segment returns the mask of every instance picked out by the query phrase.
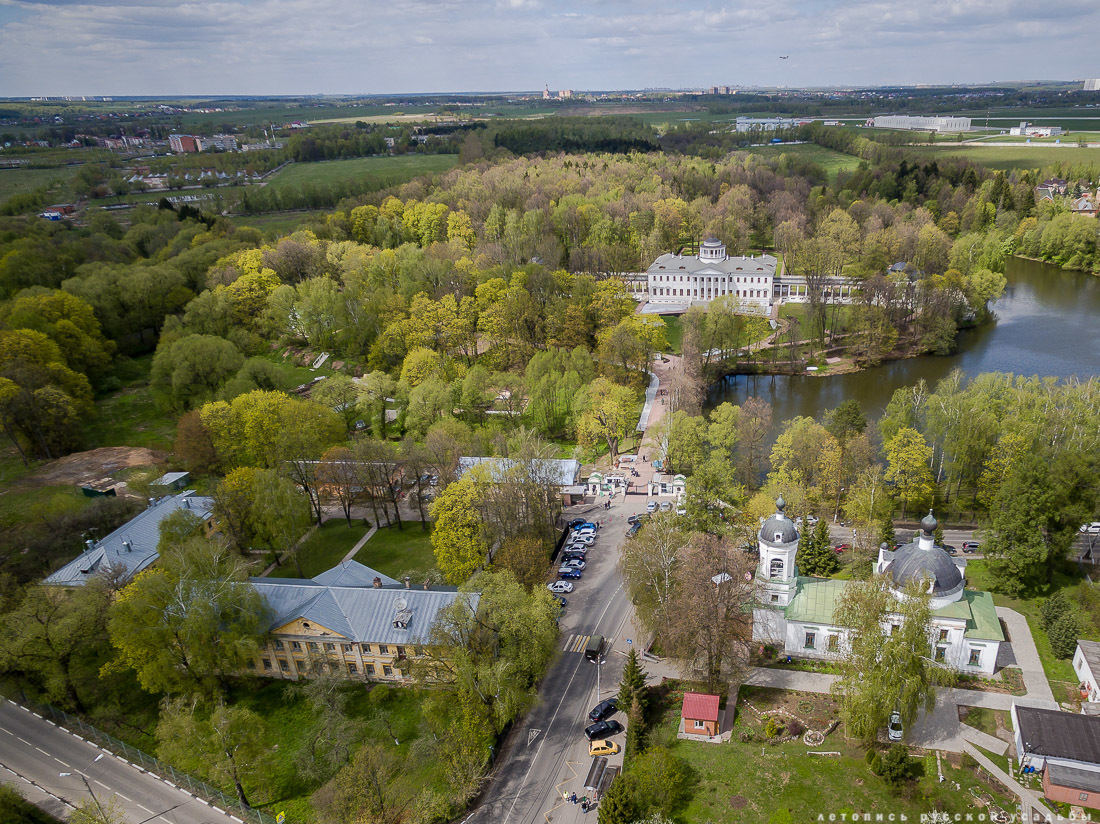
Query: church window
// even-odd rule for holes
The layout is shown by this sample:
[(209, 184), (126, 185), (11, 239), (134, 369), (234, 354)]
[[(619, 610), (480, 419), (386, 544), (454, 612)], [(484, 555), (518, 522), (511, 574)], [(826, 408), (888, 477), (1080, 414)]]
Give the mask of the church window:
[(771, 560), (770, 564), (769, 573), (769, 578), (781, 578), (784, 573), (784, 563), (782, 559), (777, 558)]
[(351, 676), (357, 674), (357, 664), (350, 662), (347, 665), (348, 672)]
[(262, 658), (263, 664), (263, 669), (269, 671), (273, 669), (272, 662), (270, 658)]
[(805, 632), (805, 641), (804, 645), (806, 649), (815, 649), (816, 639), (816, 632)]
[(935, 661), (941, 663), (945, 662), (946, 656), (947, 646), (937, 646), (935, 649)]
[(779, 603), (779, 595), (777, 594), (772, 594), (771, 597), (771, 603)]
[(939, 639), (940, 643), (948, 641), (948, 630), (944, 629), (939, 629)]
[(834, 634), (828, 636), (827, 641), (827, 647), (828, 651), (832, 652), (836, 652), (839, 647), (839, 636)]
[(974, 649), (972, 648), (969, 653), (968, 666), (980, 666), (980, 657), (981, 651), (978, 649)]

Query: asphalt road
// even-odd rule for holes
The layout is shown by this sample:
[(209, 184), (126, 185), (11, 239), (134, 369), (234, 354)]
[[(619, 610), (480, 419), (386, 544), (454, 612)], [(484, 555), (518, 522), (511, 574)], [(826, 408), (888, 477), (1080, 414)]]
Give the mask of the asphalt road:
[[(548, 812), (555, 822), (582, 820), (581, 806), (564, 803), (561, 794), (575, 792), (578, 798), (584, 795), (583, 785), (591, 761), (583, 732), (589, 711), (600, 700), (616, 694), (625, 662), (622, 633), (627, 631), (631, 605), (624, 592), (617, 566), (619, 549), (628, 527), (627, 516), (645, 511), (646, 495), (631, 494), (624, 505), (621, 494), (609, 512), (601, 505), (570, 508), (568, 517), (584, 517), (602, 523), (595, 544), (588, 552), (583, 579), (576, 580), (560, 623), (559, 656), (542, 682), (539, 704), (513, 729), (497, 761), (482, 801), (465, 821), (486, 824), (544, 824)], [(605, 657), (599, 667), (585, 658), (583, 648), (592, 634), (604, 636)], [(622, 755), (610, 756), (609, 763), (621, 767)], [(621, 733), (613, 738), (622, 746), (626, 739)], [(625, 726), (624, 712), (613, 717)]]
[(0, 700), (0, 781), (13, 785), (28, 799), (60, 818), (66, 817), (71, 809), (89, 794), (80, 774), (85, 776), (96, 800), (102, 803), (114, 796), (125, 813), (128, 824), (151, 822), (158, 824), (240, 824), (240, 820), (211, 806), (155, 776), (141, 771), (118, 757), (57, 727), (9, 701)]

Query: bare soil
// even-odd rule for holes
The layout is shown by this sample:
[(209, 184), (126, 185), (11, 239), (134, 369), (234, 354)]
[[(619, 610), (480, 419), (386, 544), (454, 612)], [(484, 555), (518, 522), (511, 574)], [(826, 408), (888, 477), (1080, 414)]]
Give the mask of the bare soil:
[(41, 486), (84, 485), (111, 478), (121, 471), (129, 468), (162, 464), (167, 457), (166, 453), (142, 447), (104, 447), (69, 455), (45, 464), (33, 474), (23, 479), (21, 483), (29, 487)]

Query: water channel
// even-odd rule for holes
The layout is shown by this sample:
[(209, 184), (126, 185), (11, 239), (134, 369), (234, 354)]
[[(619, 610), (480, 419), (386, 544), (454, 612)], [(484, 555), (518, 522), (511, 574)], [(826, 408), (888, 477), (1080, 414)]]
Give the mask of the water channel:
[(927, 356), (890, 362), (856, 373), (828, 376), (730, 376), (711, 387), (705, 405), (707, 411), (725, 401), (740, 404), (754, 395), (770, 402), (776, 424), (799, 415), (815, 417), (850, 397), (859, 401), (869, 420), (879, 417), (895, 390), (923, 379), (932, 386), (956, 367), (970, 377), (985, 372), (1009, 372), (1013, 374), (1086, 378), (1100, 374), (1100, 278), (1085, 273), (1064, 271), (1048, 264), (1013, 258), (1007, 263), (1007, 291), (994, 304), (995, 321), (979, 328), (960, 332), (956, 353), (946, 356)]

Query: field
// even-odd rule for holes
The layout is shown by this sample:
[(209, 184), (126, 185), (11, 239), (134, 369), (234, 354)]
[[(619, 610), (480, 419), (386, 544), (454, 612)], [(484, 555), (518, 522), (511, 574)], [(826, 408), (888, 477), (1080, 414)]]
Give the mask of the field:
[(307, 538), (298, 551), (298, 561), (301, 566), (301, 573), (293, 559), (285, 558), (280, 566), (271, 572), (269, 577), (300, 578), (311, 578), (336, 566), (367, 531), (367, 527), (359, 520), (353, 519), (350, 529), (342, 515), (327, 521)]
[(851, 171), (857, 168), (860, 162), (860, 158), (832, 150), (815, 144), (805, 143), (799, 144), (782, 144), (765, 146), (751, 147), (745, 150), (753, 154), (758, 154), (764, 156), (776, 156), (784, 154), (795, 155), (808, 160), (822, 167), (828, 175), (830, 181), (834, 181), (840, 171)]
[(416, 583), (421, 583), (424, 577), (432, 573), (437, 565), (430, 541), (430, 531), (424, 531), (419, 522), (406, 522), (400, 531), (396, 526), (380, 528), (364, 545), (354, 558), (357, 562), (397, 579), (410, 575)]
[(276, 213), (265, 215), (254, 215), (232, 216), (226, 219), (238, 227), (251, 227), (259, 230), (268, 238), (276, 237), (293, 232), (301, 223), (315, 216), (323, 216), (326, 212), (302, 210), (284, 213)]
[(1068, 162), (1076, 164), (1094, 164), (1100, 166), (1100, 148), (1083, 148), (1075, 146), (1051, 146), (1042, 144), (1024, 147), (1020, 146), (1001, 147), (982, 144), (940, 146), (920, 146), (908, 148), (908, 152), (931, 158), (956, 156), (968, 159), (994, 170), (1037, 169), (1060, 162)]
[(666, 326), (666, 337), (669, 343), (670, 351), (676, 354), (681, 354), (681, 349), (682, 337), (681, 316), (677, 315), (660, 315)]
[(268, 185), (276, 189), (301, 186), (310, 184), (319, 185), (344, 181), (350, 178), (370, 178), (382, 188), (403, 183), (423, 174), (442, 172), (451, 168), (457, 163), (458, 155), (431, 155), (414, 154), (408, 155), (371, 157), (313, 163), (295, 163), (288, 166), (271, 180)]
[[(0, 169), (0, 203), (14, 195), (24, 193), (55, 181), (67, 183), (73, 178), (77, 170), (75, 166), (56, 168), (28, 168)], [(58, 192), (57, 200), (63, 200), (62, 193)]]

